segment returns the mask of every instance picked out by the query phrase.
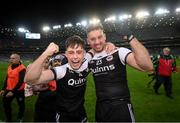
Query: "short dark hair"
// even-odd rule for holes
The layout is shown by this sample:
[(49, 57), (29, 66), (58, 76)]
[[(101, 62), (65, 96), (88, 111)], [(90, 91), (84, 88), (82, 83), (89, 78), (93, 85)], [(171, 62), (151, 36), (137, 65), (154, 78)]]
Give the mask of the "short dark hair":
[(100, 23), (96, 23), (98, 24), (91, 24), (87, 26), (86, 34), (87, 32), (87, 34), (92, 31), (95, 30), (99, 30), (97, 29), (103, 30), (104, 33), (104, 29), (102, 24)]
[(85, 41), (79, 36), (76, 35), (72, 36), (68, 38), (67, 39), (65, 45), (67, 50), (68, 47), (74, 47), (75, 45), (80, 46), (78, 45), (82, 46), (83, 49), (85, 49)]

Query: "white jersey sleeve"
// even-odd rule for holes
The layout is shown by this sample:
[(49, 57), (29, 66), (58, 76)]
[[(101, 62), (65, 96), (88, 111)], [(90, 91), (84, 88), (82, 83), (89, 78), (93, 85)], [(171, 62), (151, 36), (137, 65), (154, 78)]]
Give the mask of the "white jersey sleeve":
[(85, 56), (85, 59), (89, 62), (93, 57), (93, 55), (91, 53), (87, 52)]
[(118, 50), (118, 54), (121, 62), (124, 66), (126, 63), (126, 59), (127, 57), (132, 51), (126, 48), (122, 47), (121, 46)]
[(54, 72), (56, 78), (54, 79), (58, 80), (64, 77), (66, 73), (67, 68), (66, 70), (67, 66), (67, 64), (64, 65), (56, 67), (53, 68)]

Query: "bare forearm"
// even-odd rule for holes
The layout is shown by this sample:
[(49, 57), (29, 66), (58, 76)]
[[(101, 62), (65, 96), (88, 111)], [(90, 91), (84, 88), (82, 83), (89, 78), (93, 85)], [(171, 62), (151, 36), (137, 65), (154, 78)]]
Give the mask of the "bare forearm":
[(43, 66), (44, 68), (43, 64), (48, 57), (53, 55), (53, 54), (58, 52), (59, 50), (58, 44), (57, 46), (56, 44), (52, 42), (52, 43), (49, 44), (47, 48), (39, 58), (33, 62), (27, 71), (26, 75), (25, 76), (25, 82), (26, 82), (32, 85), (33, 84), (38, 84), (47, 82), (51, 80), (53, 80), (54, 76), (51, 70), (49, 70), (43, 71)]
[(26, 75), (25, 76), (25, 82), (29, 83), (30, 84), (36, 84), (37, 80), (39, 80), (40, 77), (43, 69), (43, 64), (47, 58), (48, 56), (48, 54), (47, 56), (44, 52), (40, 57), (33, 62), (27, 71)]
[(133, 40), (129, 42), (131, 43), (129, 43), (134, 54), (134, 57), (138, 66), (143, 70), (146, 71), (152, 71), (153, 69), (153, 65), (151, 61), (149, 53), (145, 47), (135, 38), (133, 39), (131, 39)]

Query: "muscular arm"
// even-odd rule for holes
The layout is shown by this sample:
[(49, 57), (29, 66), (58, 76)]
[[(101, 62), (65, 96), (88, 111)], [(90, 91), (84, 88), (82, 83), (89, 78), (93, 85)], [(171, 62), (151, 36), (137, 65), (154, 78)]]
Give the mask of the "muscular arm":
[(27, 83), (32, 85), (33, 84), (34, 84), (46, 83), (54, 79), (54, 76), (51, 70), (45, 70), (44, 72), (43, 68), (43, 64), (45, 61), (47, 57), (43, 54), (37, 59), (37, 60), (33, 62), (27, 71), (25, 77), (25, 82), (27, 82)]
[(131, 43), (129, 43), (133, 52), (128, 55), (126, 60), (128, 65), (129, 65), (139, 70), (144, 71), (153, 71), (153, 66), (152, 62), (150, 58), (150, 56), (146, 48), (135, 38), (134, 38), (129, 42)]
[(48, 82), (54, 79), (54, 75), (52, 71), (50, 70), (43, 70), (43, 64), (47, 58), (48, 57), (52, 55), (57, 52), (59, 51), (57, 50), (59, 50), (57, 45), (53, 43), (51, 43), (48, 47), (42, 54), (43, 55), (39, 56), (39, 58), (34, 61), (28, 69), (25, 76), (25, 82), (27, 82), (27, 83), (32, 85), (33, 84), (47, 83)]

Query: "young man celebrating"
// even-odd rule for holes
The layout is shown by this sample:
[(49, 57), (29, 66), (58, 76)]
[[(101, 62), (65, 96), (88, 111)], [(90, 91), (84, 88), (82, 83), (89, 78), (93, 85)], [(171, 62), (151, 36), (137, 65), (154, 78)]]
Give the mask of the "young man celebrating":
[(92, 49), (95, 54), (91, 60), (89, 62), (89, 67), (91, 70), (93, 74), (95, 83), (97, 100), (96, 105), (96, 121), (104, 122), (106, 121), (113, 122), (111, 121), (122, 122), (132, 122), (134, 121), (134, 117), (130, 100), (130, 94), (127, 82), (126, 68), (126, 64), (136, 69), (143, 71), (149, 71), (153, 70), (153, 65), (150, 58), (149, 54), (146, 48), (132, 35), (128, 35), (124, 36), (124, 37), (130, 45), (132, 49), (132, 51), (126, 48), (122, 47), (119, 48), (112, 53), (111, 54), (107, 54), (104, 49), (106, 42), (106, 36), (104, 32), (103, 28), (101, 24), (96, 24), (98, 25), (90, 25), (87, 30), (87, 39), (88, 43)]
[(59, 51), (57, 44), (51, 43), (38, 59), (33, 63), (27, 72), (25, 77), (25, 81), (30, 84), (35, 84), (46, 83), (52, 80), (56, 79), (57, 81), (57, 91), (56, 89), (57, 97), (57, 105), (56, 110), (57, 108), (57, 113), (56, 120), (62, 122), (68, 122), (72, 121), (77, 122), (83, 122), (87, 121), (86, 114), (84, 106), (84, 97), (86, 85), (86, 76), (88, 75), (89, 71), (87, 67), (88, 64), (87, 59), (85, 62), (84, 59), (85, 52), (84, 47), (84, 42), (80, 37), (76, 36), (71, 36), (73, 37), (68, 38), (66, 42), (66, 50), (65, 54), (68, 60), (68, 63), (64, 65), (53, 68), (55, 69), (47, 70), (43, 71), (43, 64), (47, 58), (47, 57), (51, 56)]

